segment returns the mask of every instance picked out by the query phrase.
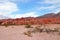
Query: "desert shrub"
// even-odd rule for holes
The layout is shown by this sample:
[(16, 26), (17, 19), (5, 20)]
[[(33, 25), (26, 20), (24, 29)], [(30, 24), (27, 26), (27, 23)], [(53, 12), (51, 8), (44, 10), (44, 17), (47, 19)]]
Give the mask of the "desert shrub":
[(32, 28), (31, 25), (28, 24), (24, 27), (27, 28)]
[(31, 32), (32, 31), (30, 31), (24, 32), (24, 35), (26, 35), (30, 37), (32, 37)]
[(53, 28), (55, 29), (46, 29), (47, 34), (48, 33), (55, 32), (59, 32), (59, 29), (57, 28)]
[(60, 35), (60, 28), (59, 27), (55, 27), (57, 28), (54, 28), (54, 32), (57, 32), (57, 35)]
[(25, 33), (24, 31), (24, 35), (27, 35), (26, 31)]
[(60, 28), (56, 27), (58, 28), (54, 28), (55, 33), (56, 32), (59, 32)]
[(43, 28), (41, 29), (40, 30), (39, 32), (43, 32)]
[(46, 28), (46, 33), (50, 33), (51, 31), (52, 30), (48, 28), (47, 30)]
[(58, 35), (60, 35), (60, 32), (58, 32)]
[(3, 25), (6, 27), (8, 27), (8, 25), (6, 24)]
[(36, 33), (35, 29), (34, 31), (33, 29), (32, 33)]
[(41, 30), (37, 27), (35, 27), (35, 31), (38, 32)]
[(35, 32), (42, 32), (44, 28), (41, 28), (41, 26), (37, 26), (36, 28), (35, 26)]

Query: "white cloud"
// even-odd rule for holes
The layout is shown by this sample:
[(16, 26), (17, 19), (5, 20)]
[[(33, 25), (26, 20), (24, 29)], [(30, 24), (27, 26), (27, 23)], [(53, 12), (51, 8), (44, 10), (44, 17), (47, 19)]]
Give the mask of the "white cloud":
[(56, 7), (52, 6), (48, 6), (50, 7), (39, 7), (38, 10), (42, 10), (49, 9), (54, 9)]
[(31, 0), (11, 0), (9, 1), (18, 2), (27, 2)]
[(9, 2), (7, 1), (14, 2), (25, 2), (23, 3), (28, 2), (32, 0), (0, 0), (0, 2)]
[(53, 4), (50, 6), (44, 6), (46, 7), (42, 6), (37, 9), (39, 10), (46, 10), (44, 9), (52, 10), (49, 12), (55, 12), (55, 13), (60, 11), (60, 0), (45, 0), (41, 2), (36, 2), (39, 4), (46, 5), (44, 4), (48, 5)]
[(60, 3), (60, 0), (44, 0), (44, 3), (48, 3), (53, 4)]
[(12, 13), (20, 10), (19, 8), (18, 10), (17, 4), (14, 2), (28, 2), (28, 0), (0, 0), (0, 15), (7, 16), (4, 18), (9, 17), (14, 18), (27, 17), (36, 17), (37, 16), (35, 12), (31, 12), (22, 14), (14, 14)]
[(60, 0), (45, 0), (41, 1), (41, 3), (40, 1), (36, 3), (40, 3), (41, 4), (42, 3), (51, 4), (55, 4), (60, 3)]
[(60, 8), (54, 9), (56, 10), (52, 9), (55, 10), (51, 12), (56, 13), (60, 12)]
[(13, 16), (12, 17), (12, 18), (16, 18), (27, 17), (35, 17), (39, 16), (35, 13), (37, 12), (31, 12), (22, 14), (17, 14)]
[(16, 4), (12, 2), (0, 2), (0, 15), (8, 16), (9, 15), (14, 12), (19, 10)]

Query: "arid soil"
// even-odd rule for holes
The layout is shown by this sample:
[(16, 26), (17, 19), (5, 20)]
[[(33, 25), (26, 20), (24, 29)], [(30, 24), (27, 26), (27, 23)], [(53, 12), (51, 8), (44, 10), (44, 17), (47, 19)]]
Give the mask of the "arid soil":
[[(27, 28), (23, 27), (26, 25), (19, 25), (17, 26), (16, 25), (12, 26), (4, 27), (6, 26), (0, 26), (0, 40), (60, 40), (60, 35), (59, 35), (56, 33), (48, 33), (44, 32), (40, 33), (32, 33), (32, 37), (30, 37), (26, 35), (24, 35), (24, 32), (27, 31)], [(49, 28), (53, 29), (55, 27), (59, 27), (60, 29), (60, 24), (46, 24), (46, 28)], [(33, 25), (34, 27), (39, 25)]]

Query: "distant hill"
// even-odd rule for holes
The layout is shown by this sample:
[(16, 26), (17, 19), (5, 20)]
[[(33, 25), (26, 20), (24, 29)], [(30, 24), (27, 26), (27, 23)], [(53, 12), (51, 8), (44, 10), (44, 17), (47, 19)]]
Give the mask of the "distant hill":
[(39, 18), (47, 18), (52, 17), (57, 14), (53, 13), (48, 13), (50, 14), (46, 14), (42, 16), (36, 17)]
[(57, 14), (52, 17), (59, 18), (60, 18), (60, 12), (57, 13)]
[(60, 12), (56, 13), (49, 13), (42, 16), (36, 17), (39, 18), (60, 18)]
[(2, 20), (0, 20), (0, 25), (4, 25), (2, 24), (6, 25), (5, 24), (13, 25), (11, 24), (16, 25), (21, 25), (30, 24), (34, 25), (33, 24), (37, 25), (35, 24), (60, 24), (60, 12), (56, 13), (49, 13), (42, 16), (34, 17), (28, 17), (22, 18), (10, 19), (7, 17), (1, 16), (0, 18), (5, 18)]

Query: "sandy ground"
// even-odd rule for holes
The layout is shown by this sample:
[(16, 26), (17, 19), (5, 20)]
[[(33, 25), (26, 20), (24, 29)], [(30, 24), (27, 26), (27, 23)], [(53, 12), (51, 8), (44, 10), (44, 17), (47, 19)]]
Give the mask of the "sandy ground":
[[(10, 26), (6, 27), (4, 26), (0, 26), (0, 40), (60, 40), (60, 35), (55, 34), (57, 33), (53, 34), (48, 34), (44, 32), (45, 33), (34, 33), (33, 32), (32, 37), (28, 37), (28, 36), (23, 34), (23, 32), (24, 32), (28, 29), (24, 28), (24, 25), (19, 25), (21, 26)], [(60, 24), (47, 24), (46, 27), (52, 28), (56, 27), (60, 27)], [(35, 24), (34, 26), (36, 26)]]

